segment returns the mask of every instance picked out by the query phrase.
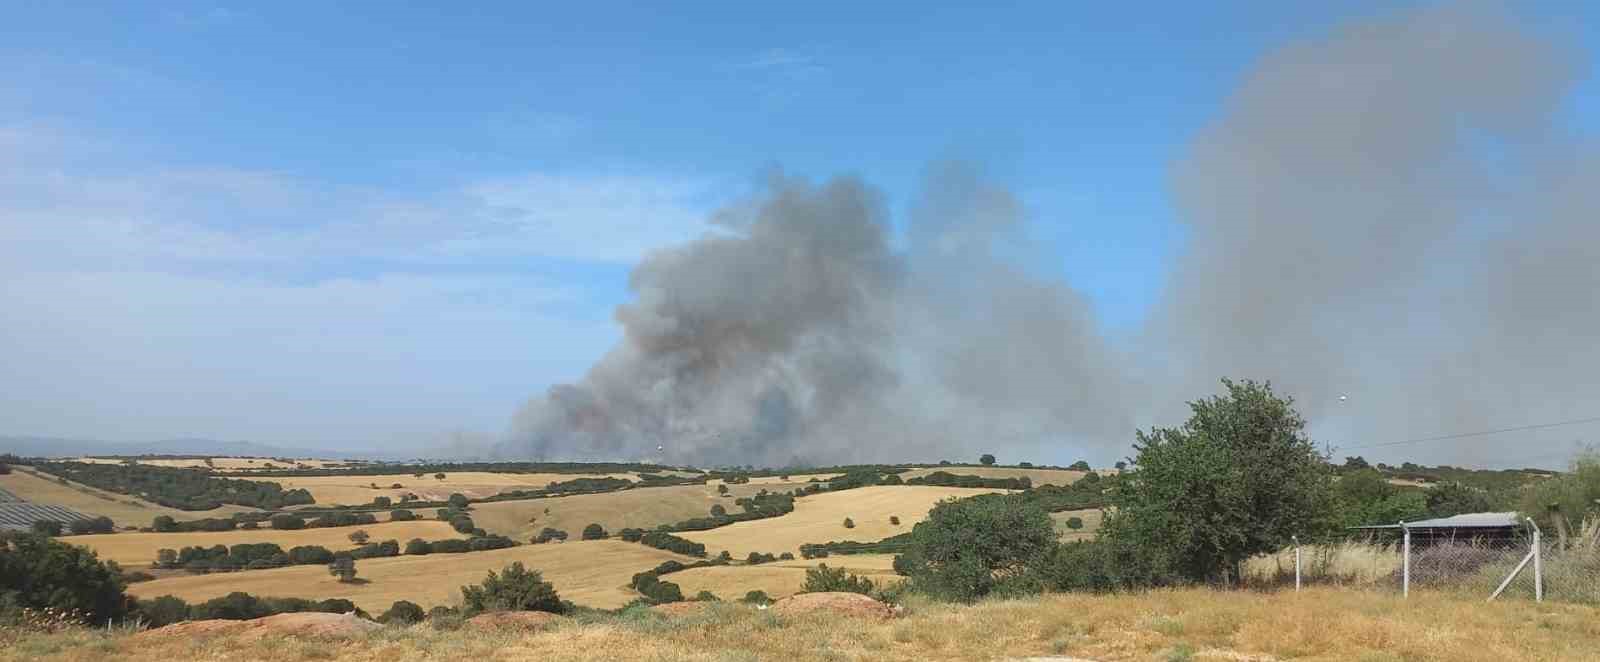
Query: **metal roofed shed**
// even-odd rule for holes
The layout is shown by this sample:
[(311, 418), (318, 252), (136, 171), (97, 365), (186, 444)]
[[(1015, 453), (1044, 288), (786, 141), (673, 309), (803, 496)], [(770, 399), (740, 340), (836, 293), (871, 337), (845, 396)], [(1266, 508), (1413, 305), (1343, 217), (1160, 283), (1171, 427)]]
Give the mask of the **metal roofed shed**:
[(1463, 514), (1447, 517), (1392, 524), (1359, 526), (1350, 528), (1377, 533), (1400, 533), (1410, 531), (1414, 544), (1434, 544), (1448, 542), (1474, 542), (1490, 544), (1511, 542), (1523, 537), (1525, 523), (1519, 514), (1514, 512), (1488, 512)]

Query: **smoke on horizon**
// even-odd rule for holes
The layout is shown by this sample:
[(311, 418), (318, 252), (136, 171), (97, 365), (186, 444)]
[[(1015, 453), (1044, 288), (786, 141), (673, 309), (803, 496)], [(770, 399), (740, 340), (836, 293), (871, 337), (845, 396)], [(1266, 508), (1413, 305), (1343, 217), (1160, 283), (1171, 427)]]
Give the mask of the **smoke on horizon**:
[[(925, 459), (1062, 444), (1107, 462), (1125, 451), (1135, 428), (1176, 423), (1187, 400), (1214, 392), (1220, 376), (1269, 380), (1296, 397), (1319, 437), (1348, 447), (1411, 436), (1594, 416), (1600, 375), (1600, 171), (1593, 151), (1560, 122), (1560, 110), (1580, 71), (1575, 55), (1497, 13), (1456, 7), (1397, 14), (1289, 46), (1263, 59), (1172, 167), (1172, 192), (1187, 238), (1160, 299), (1135, 340), (1110, 341), (1085, 297), (1064, 283), (1040, 280), (996, 257), (1022, 233), (1023, 202), (961, 163), (932, 167), (895, 248), (884, 201), (868, 184), (849, 176), (815, 183), (775, 176), (762, 193), (715, 216), (720, 233), (647, 257), (630, 278), (636, 299), (616, 312), (626, 336), (579, 383), (555, 387), (520, 410), (500, 454), (514, 457), (655, 459), (722, 464), (769, 464)], [(1569, 449), (1571, 429), (1517, 438), (1521, 455), (1501, 451), (1502, 437), (1405, 451), (1442, 461), (1515, 465), (1533, 450)]]

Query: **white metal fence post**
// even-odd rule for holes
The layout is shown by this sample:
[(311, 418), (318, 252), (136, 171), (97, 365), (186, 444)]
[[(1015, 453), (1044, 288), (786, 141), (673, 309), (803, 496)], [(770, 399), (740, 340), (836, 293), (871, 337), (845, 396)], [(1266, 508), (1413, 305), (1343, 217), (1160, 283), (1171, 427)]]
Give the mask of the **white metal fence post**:
[(1543, 593), (1542, 586), (1542, 546), (1541, 541), (1542, 533), (1537, 525), (1531, 518), (1527, 518), (1527, 520), (1534, 530), (1533, 537), (1533, 555), (1534, 575), (1536, 602), (1542, 602)]
[(1409, 593), (1411, 562), (1411, 533), (1405, 522), (1401, 520), (1400, 525), (1403, 530), (1403, 596), (1409, 598)]
[(1291, 537), (1295, 547), (1295, 589), (1298, 593), (1301, 588), (1301, 548), (1296, 535)]

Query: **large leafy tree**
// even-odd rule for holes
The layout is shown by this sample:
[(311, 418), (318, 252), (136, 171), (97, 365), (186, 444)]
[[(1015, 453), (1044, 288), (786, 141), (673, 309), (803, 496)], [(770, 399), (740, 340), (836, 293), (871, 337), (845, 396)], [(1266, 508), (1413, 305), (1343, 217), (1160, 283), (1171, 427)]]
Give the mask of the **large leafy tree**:
[(1159, 428), (1137, 433), (1136, 457), (1114, 497), (1115, 509), (1105, 522), (1103, 533), (1134, 580), (1157, 583), (1176, 582), (1230, 583), (1239, 581), (1241, 563), (1250, 556), (1283, 548), (1293, 535), (1310, 536), (1326, 531), (1334, 524), (1331, 469), (1304, 433), (1305, 422), (1293, 408), (1291, 398), (1274, 393), (1270, 384), (1224, 380), (1225, 394), (1189, 403), (1193, 415), (1180, 429)]
[(561, 613), (568, 611), (568, 606), (562, 602), (552, 584), (544, 581), (539, 571), (528, 569), (520, 562), (515, 562), (498, 573), (491, 571), (480, 585), (461, 587), (464, 608), (468, 614), (499, 611), (538, 611)]
[(82, 547), (58, 542), (47, 537), (24, 533), (0, 533), (0, 610), (11, 608), (54, 608), (59, 610), (76, 611), (94, 625), (125, 617), (132, 602), (125, 594), (120, 572), (115, 563), (101, 562), (94, 552)]

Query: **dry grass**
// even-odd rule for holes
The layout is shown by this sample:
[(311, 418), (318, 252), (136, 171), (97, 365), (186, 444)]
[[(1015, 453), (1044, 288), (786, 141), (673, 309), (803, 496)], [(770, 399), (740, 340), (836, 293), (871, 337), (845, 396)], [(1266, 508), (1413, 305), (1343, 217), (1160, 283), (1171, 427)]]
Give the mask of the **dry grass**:
[(825, 562), (830, 568), (844, 568), (855, 574), (865, 576), (880, 584), (895, 583), (903, 579), (893, 572), (893, 555), (837, 555), (824, 559), (788, 561), (757, 565), (741, 565), (698, 568), (670, 574), (663, 579), (679, 584), (686, 596), (692, 596), (705, 589), (725, 599), (738, 599), (753, 590), (762, 590), (775, 599), (798, 593), (804, 582), (807, 570)]
[[(1091, 540), (1095, 538), (1104, 518), (1104, 512), (1099, 509), (1085, 509), (1059, 512), (1049, 514), (1055, 525), (1055, 529), (1061, 541), (1068, 542)], [(1079, 517), (1083, 523), (1083, 528), (1074, 530), (1068, 527), (1066, 522), (1073, 517)]]
[(1321, 587), (1300, 593), (1231, 593), (1200, 589), (1107, 596), (1065, 595), (964, 607), (913, 603), (904, 618), (884, 622), (816, 614), (790, 618), (730, 603), (672, 619), (643, 612), (567, 619), (551, 629), (535, 632), (438, 631), (428, 627), (388, 628), (348, 642), (273, 638), (250, 643), (228, 638), (131, 638), (82, 631), (26, 637), (0, 652), (0, 658), (100, 662), (106, 659), (165, 662), (195, 659), (288, 661), (333, 659), (379, 662), (422, 660), (685, 660), (730, 661), (768, 659), (845, 660), (976, 660), (1061, 654), (1102, 661), (1169, 659), (1221, 660), (1424, 661), (1589, 661), (1600, 648), (1600, 609), (1567, 605), (1489, 604), (1423, 592), (1406, 601), (1365, 591)]
[[(538, 473), (523, 474), (484, 472), (445, 472), (445, 480), (436, 479), (431, 472), (418, 479), (412, 474), (350, 475), (288, 477), (260, 477), (240, 476), (246, 479), (277, 482), (285, 489), (307, 489), (319, 506), (340, 504), (355, 505), (370, 503), (376, 496), (387, 496), (398, 504), (404, 494), (415, 494), (424, 500), (444, 500), (454, 493), (460, 493), (472, 498), (489, 497), (509, 490), (542, 488), (553, 482), (566, 481), (582, 477), (609, 477), (636, 480), (635, 474), (572, 474)], [(401, 488), (391, 488), (395, 484), (401, 484)]]
[(210, 517), (227, 517), (238, 512), (249, 512), (255, 509), (237, 506), (227, 506), (205, 511), (186, 511), (165, 507), (136, 497), (107, 492), (69, 481), (65, 486), (52, 477), (40, 478), (27, 473), (25, 469), (18, 469), (6, 475), (0, 475), (0, 487), (29, 502), (61, 506), (91, 515), (105, 516), (112, 519), (118, 527), (133, 526), (149, 527), (156, 516), (167, 515), (179, 520), (192, 520)]
[(107, 535), (67, 536), (59, 540), (94, 549), (102, 560), (113, 560), (128, 568), (144, 567), (154, 561), (158, 550), (163, 548), (178, 549), (188, 546), (232, 545), (246, 543), (275, 543), (287, 550), (293, 546), (318, 545), (335, 551), (354, 547), (347, 536), (358, 529), (367, 531), (374, 543), (394, 538), (402, 544), (413, 538), (431, 540), (463, 537), (446, 523), (434, 520), (419, 520), (408, 522), (386, 522), (373, 525), (322, 528), (287, 531), (268, 528), (219, 532), (141, 533), (122, 533)]
[(316, 598), (346, 598), (375, 615), (400, 599), (408, 600), (426, 607), (460, 602), (459, 586), (481, 582), (488, 570), (498, 571), (517, 560), (543, 573), (545, 580), (553, 582), (562, 597), (581, 605), (603, 608), (616, 608), (639, 596), (627, 586), (632, 575), (671, 559), (687, 562), (691, 559), (634, 543), (609, 540), (528, 545), (493, 551), (384, 558), (357, 561), (358, 577), (366, 583), (341, 584), (322, 566), (305, 566), (221, 574), (181, 576), (133, 584), (128, 590), (137, 597), (148, 598), (170, 594), (192, 602), (215, 598), (237, 590), (260, 596)]
[(732, 485), (728, 496), (718, 496), (715, 485), (693, 485), (639, 488), (599, 494), (474, 504), (471, 513), (476, 524), (489, 531), (526, 541), (546, 526), (566, 531), (575, 536), (588, 524), (598, 522), (611, 533), (627, 527), (652, 529), (659, 525), (675, 523), (692, 518), (708, 516), (712, 505), (721, 504), (732, 513), (740, 510), (733, 502), (737, 497), (749, 496), (770, 486), (752, 484)]
[(1066, 486), (1083, 477), (1088, 472), (1069, 470), (1008, 468), (1002, 467), (936, 466), (914, 469), (899, 475), (904, 479), (923, 476), (939, 471), (943, 471), (958, 475), (972, 475), (989, 478), (1015, 478), (1028, 477), (1035, 486), (1048, 485)]
[[(1401, 553), (1394, 546), (1356, 542), (1345, 542), (1325, 545), (1304, 545), (1301, 549), (1302, 581), (1308, 583), (1325, 583), (1369, 585), (1387, 582), (1402, 565)], [(1256, 557), (1246, 563), (1244, 574), (1247, 582), (1256, 585), (1273, 585), (1292, 584), (1294, 573), (1294, 549), (1288, 548), (1275, 554)]]
[[(269, 469), (266, 465), (271, 464), (276, 469), (296, 468), (317, 469), (346, 466), (344, 461), (303, 458), (266, 458), (212, 457), (210, 465), (206, 464), (206, 458), (188, 458), (184, 459), (166, 458), (142, 459), (136, 460), (139, 464), (162, 467), (183, 468), (210, 468), (218, 472), (259, 471)], [(76, 461), (93, 464), (122, 464), (123, 458), (80, 457)]]
[[(922, 520), (930, 508), (943, 499), (995, 492), (994, 490), (921, 486), (872, 486), (836, 492), (828, 492), (797, 499), (795, 511), (781, 517), (738, 523), (706, 531), (681, 533), (682, 537), (704, 543), (712, 554), (725, 550), (740, 559), (753, 551), (767, 553), (798, 552), (801, 544), (849, 540), (869, 542), (910, 531), (913, 525)], [(853, 520), (855, 528), (845, 528), (841, 522), (847, 517)], [(890, 523), (890, 516), (899, 516), (901, 524), (896, 525)]]

